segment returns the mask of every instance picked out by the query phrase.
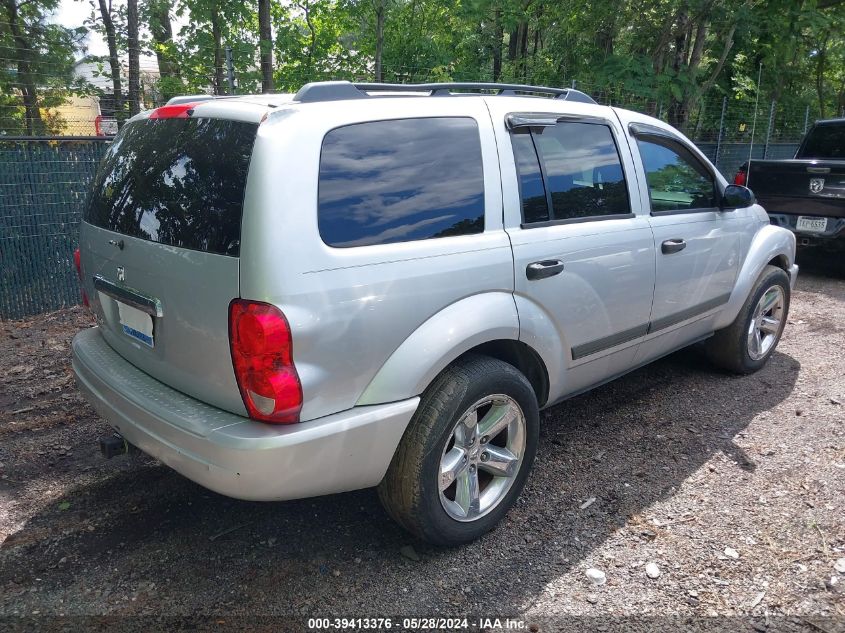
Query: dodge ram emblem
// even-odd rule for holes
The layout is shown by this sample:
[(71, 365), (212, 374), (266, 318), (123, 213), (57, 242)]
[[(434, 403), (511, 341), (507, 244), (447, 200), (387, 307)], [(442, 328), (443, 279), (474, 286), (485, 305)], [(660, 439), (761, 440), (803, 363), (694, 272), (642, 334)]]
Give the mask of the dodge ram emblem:
[(123, 266), (118, 266), (117, 269), (117, 280), (120, 282), (125, 282), (125, 271)]
[(811, 178), (809, 184), (809, 188), (812, 193), (818, 193), (822, 191), (824, 187), (824, 182), (825, 182), (823, 178)]

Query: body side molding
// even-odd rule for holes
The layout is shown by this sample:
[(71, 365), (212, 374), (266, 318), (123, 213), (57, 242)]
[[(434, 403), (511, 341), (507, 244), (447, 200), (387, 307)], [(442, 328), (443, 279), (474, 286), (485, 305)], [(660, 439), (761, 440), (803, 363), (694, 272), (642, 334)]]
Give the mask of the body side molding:
[(649, 334), (669, 327), (705, 313), (727, 303), (731, 297), (731, 293), (726, 293), (678, 312), (668, 315), (650, 323), (648, 329)]
[(589, 356), (669, 327), (701, 315), (727, 303), (732, 295), (727, 293), (649, 323), (621, 332), (575, 346), (571, 349), (572, 360), (578, 360), (584, 357)]
[(576, 360), (605, 350), (639, 338), (646, 335), (649, 331), (649, 324), (642, 324), (642, 325), (605, 337), (584, 343), (573, 347), (571, 351), (572, 360)]

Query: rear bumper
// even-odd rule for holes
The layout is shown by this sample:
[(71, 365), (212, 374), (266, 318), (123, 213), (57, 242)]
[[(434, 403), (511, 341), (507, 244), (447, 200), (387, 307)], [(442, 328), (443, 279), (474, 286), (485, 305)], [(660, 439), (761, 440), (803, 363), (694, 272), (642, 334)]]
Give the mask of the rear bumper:
[(800, 213), (791, 214), (773, 213), (769, 213), (770, 220), (772, 224), (788, 229), (797, 235), (799, 245), (820, 244), (835, 244), (839, 246), (839, 240), (843, 241), (841, 246), (845, 246), (845, 218), (841, 217), (818, 216), (814, 215), (810, 217), (826, 217), (827, 221), (827, 226), (825, 231), (821, 232), (814, 232), (802, 231), (797, 229), (797, 223)]
[(128, 441), (200, 485), (225, 495), (247, 500), (278, 500), (309, 497), (376, 486), (383, 477), (401, 438), (419, 402), (418, 398), (388, 404), (359, 407), (312, 421), (291, 425), (266, 425), (216, 408), (189, 397), (155, 380), (132, 365), (111, 349), (95, 327), (78, 333), (73, 341), (73, 367), (79, 387), (93, 407)]

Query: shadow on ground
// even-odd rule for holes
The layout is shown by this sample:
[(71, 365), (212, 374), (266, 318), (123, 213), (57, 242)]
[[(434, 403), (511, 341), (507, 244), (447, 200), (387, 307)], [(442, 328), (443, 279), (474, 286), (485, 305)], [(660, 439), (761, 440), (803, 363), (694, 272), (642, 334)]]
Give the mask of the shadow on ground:
[[(533, 474), (520, 501), (504, 522), (477, 544), (454, 550), (437, 550), (412, 540), (386, 517), (373, 490), (285, 503), (239, 502), (209, 492), (160, 465), (136, 462), (90, 485), (77, 487), (41, 510), (5, 541), (0, 552), (0, 585), (16, 597), (0, 599), (1, 612), (12, 613), (21, 605), (41, 605), (42, 612), (181, 614), (201, 612), (235, 614), (434, 614), (450, 608), (478, 612), (480, 607), (516, 614), (553, 579), (590, 557), (590, 552), (621, 526), (642, 525), (642, 538), (649, 538), (649, 526), (639, 518), (655, 502), (665, 498), (719, 451), (753, 474), (756, 462), (733, 442), (756, 415), (777, 405), (792, 392), (801, 365), (791, 357), (777, 352), (763, 371), (746, 378), (715, 373), (693, 348), (683, 351), (543, 413), (540, 449)], [(399, 553), (411, 544), (422, 560), (412, 561)], [(583, 511), (579, 505), (592, 496), (597, 501)]]
[(796, 262), (799, 266), (799, 280), (803, 274), (811, 274), (834, 279), (845, 279), (845, 239), (842, 239), (843, 244), (838, 251), (830, 249), (822, 249), (799, 246), (797, 250)]

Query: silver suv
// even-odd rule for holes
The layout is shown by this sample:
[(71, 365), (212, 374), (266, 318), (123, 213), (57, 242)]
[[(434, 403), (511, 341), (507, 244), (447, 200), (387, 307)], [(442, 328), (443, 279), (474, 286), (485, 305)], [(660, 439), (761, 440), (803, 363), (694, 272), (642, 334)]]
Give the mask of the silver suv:
[(537, 449), (540, 410), (700, 340), (718, 365), (734, 372), (751, 373), (768, 361), (782, 333), (796, 276), (794, 235), (773, 225), (746, 188), (729, 184), (691, 142), (664, 122), (633, 112), (599, 105), (575, 90), (492, 84), (380, 85), (333, 82), (306, 85), (297, 94), (180, 99), (129, 120), (111, 145), (99, 170), (81, 230), (79, 273), (99, 326), (79, 333), (73, 342), (73, 365), (81, 390), (123, 439), (209, 489), (245, 500), (284, 500), (377, 486), (386, 509), (404, 528), (435, 544), (471, 541), (495, 525), (513, 504), (525, 482)]

